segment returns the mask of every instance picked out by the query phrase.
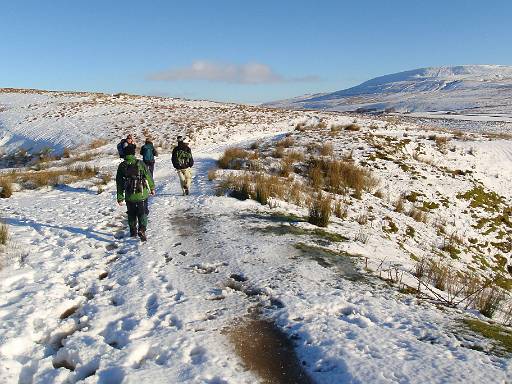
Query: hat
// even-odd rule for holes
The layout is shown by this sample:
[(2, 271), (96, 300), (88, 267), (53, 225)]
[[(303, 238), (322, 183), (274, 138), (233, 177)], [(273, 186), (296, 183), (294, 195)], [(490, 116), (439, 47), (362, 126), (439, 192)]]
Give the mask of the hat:
[(179, 142), (183, 142), (185, 140), (184, 136), (180, 135), (177, 137), (177, 141)]

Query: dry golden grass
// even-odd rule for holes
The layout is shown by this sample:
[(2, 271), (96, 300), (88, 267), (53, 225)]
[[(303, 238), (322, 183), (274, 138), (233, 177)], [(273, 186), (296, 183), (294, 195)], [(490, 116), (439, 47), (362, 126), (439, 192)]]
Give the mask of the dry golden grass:
[(288, 190), (287, 200), (291, 203), (300, 206), (303, 204), (303, 195), (304, 193), (302, 184), (298, 182), (293, 182), (290, 186)]
[(210, 169), (208, 172), (208, 180), (211, 181), (215, 180), (217, 177), (217, 169)]
[(65, 169), (53, 170), (30, 171), (16, 172), (12, 172), (4, 176), (5, 175), (0, 176), (0, 183), (7, 181), (22, 183), (26, 188), (39, 188), (47, 186), (53, 186), (62, 183), (67, 183), (91, 178), (97, 175), (98, 171), (97, 167), (83, 166), (78, 166), (76, 167), (69, 167)]
[(293, 162), (297, 162), (304, 161), (305, 157), (303, 153), (298, 151), (288, 151), (286, 154), (286, 158)]
[(418, 222), (427, 223), (428, 219), (427, 217), (427, 213), (423, 211), (418, 208), (413, 206), (409, 211), (407, 214), (409, 216)]
[(309, 174), (309, 178), (311, 186), (315, 189), (319, 189), (323, 187), (324, 182), (324, 178), (323, 171), (320, 165), (316, 165), (310, 169)]
[(306, 146), (306, 148), (307, 152), (311, 154), (315, 153), (315, 154), (319, 151), (320, 147), (321, 146), (317, 143), (308, 143)]
[(314, 225), (321, 227), (327, 227), (330, 217), (332, 213), (332, 200), (330, 196), (326, 194), (325, 197), (320, 191), (313, 200), (309, 208), (308, 222)]
[(285, 153), (284, 147), (276, 147), (272, 153), (272, 157), (276, 158), (280, 158), (284, 157)]
[(405, 201), (404, 196), (400, 196), (400, 198), (396, 201), (394, 205), (395, 211), (400, 213), (404, 211), (405, 203)]
[(284, 177), (288, 177), (292, 172), (293, 174), (293, 161), (288, 157), (286, 157), (282, 159), (280, 163), (280, 175)]
[(483, 136), (491, 139), (495, 139), (512, 140), (512, 135), (511, 133), (501, 132), (491, 132), (483, 134)]
[(0, 244), (4, 245), (7, 243), (8, 237), (8, 227), (3, 220), (0, 220)]
[(333, 124), (330, 128), (330, 135), (334, 137), (338, 135), (342, 131), (344, 127), (341, 125)]
[(321, 156), (332, 156), (333, 154), (333, 144), (329, 142), (326, 142), (321, 146), (319, 151)]
[(251, 174), (245, 173), (241, 175), (231, 175), (221, 180), (217, 187), (217, 195), (220, 196), (228, 194), (231, 198), (232, 197), (236, 198), (240, 200), (246, 200), (251, 198), (251, 183), (252, 185)]
[(367, 212), (364, 212), (360, 214), (356, 217), (356, 223), (357, 221), (360, 225), (364, 225), (367, 224), (368, 220), (368, 216)]
[(240, 169), (243, 160), (249, 159), (249, 152), (241, 148), (233, 147), (234, 148), (229, 148), (225, 150), (224, 154), (219, 158), (218, 163), (219, 168), (226, 169)]
[(281, 140), (276, 143), (276, 147), (288, 148), (294, 145), (295, 141), (294, 140), (291, 136), (288, 136)]
[(272, 194), (272, 183), (270, 180), (270, 178), (262, 174), (257, 174), (255, 182), (255, 200), (259, 202), (263, 205), (267, 204)]
[(12, 180), (8, 177), (5, 178), (1, 179), (0, 180), (0, 190), (1, 188), (0, 194), (0, 198), (8, 198), (12, 196), (13, 190)]
[(332, 191), (336, 193), (341, 193), (347, 188), (353, 188), (357, 196), (361, 195), (363, 191), (369, 191), (378, 186), (378, 180), (373, 176), (369, 170), (358, 166), (351, 162), (339, 161), (332, 161), (328, 163), (327, 170), (327, 184)]
[(344, 127), (345, 130), (350, 131), (358, 131), (362, 128), (357, 124), (355, 122)]
[(108, 141), (104, 139), (96, 139), (92, 141), (88, 146), (89, 149), (96, 149), (101, 147), (109, 143), (108, 142)]
[(104, 173), (100, 175), (99, 178), (101, 182), (101, 184), (106, 185), (112, 180), (112, 175), (109, 173)]
[(474, 308), (478, 310), (485, 316), (491, 318), (510, 295), (502, 288), (497, 283), (502, 277), (498, 274), (491, 278), (484, 279), (471, 272), (464, 272), (455, 270), (451, 265), (439, 260), (423, 258), (416, 263), (414, 275), (419, 281), (423, 285), (429, 284), (436, 288), (445, 292), (447, 294), (442, 299), (443, 303), (451, 306), (455, 306), (459, 303), (464, 303), (465, 306)]
[(334, 205), (334, 215), (339, 218), (343, 219), (347, 217), (348, 213), (348, 208), (341, 200), (337, 200)]
[(63, 163), (64, 165), (68, 165), (79, 162), (88, 162), (100, 156), (101, 155), (96, 153), (90, 152), (85, 152), (81, 154), (79, 154), (79, 155), (67, 158)]

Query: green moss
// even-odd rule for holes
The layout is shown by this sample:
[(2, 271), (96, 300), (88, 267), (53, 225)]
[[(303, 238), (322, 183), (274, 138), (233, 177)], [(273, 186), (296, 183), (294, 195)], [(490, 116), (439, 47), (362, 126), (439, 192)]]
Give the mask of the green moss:
[(434, 202), (433, 202), (424, 201), (422, 207), (420, 208), (424, 211), (428, 211), (430, 210), (439, 208), (440, 205), (438, 203)]
[(285, 213), (281, 213), (275, 212), (277, 213), (272, 213), (270, 216), (271, 220), (275, 221), (286, 222), (303, 222), (307, 221), (305, 218), (297, 215)]
[(318, 228), (311, 231), (310, 232), (314, 235), (321, 237), (332, 242), (342, 242), (350, 240), (346, 237), (340, 234), (329, 232)]
[(405, 199), (408, 201), (413, 203), (417, 201), (419, 199), (417, 198), (424, 195), (420, 192), (412, 191), (407, 195), (406, 194)]
[(459, 255), (461, 252), (458, 248), (451, 244), (447, 244), (449, 245), (445, 245), (443, 248), (444, 251), (448, 252), (448, 253), (452, 259), (459, 259)]
[(493, 340), (497, 345), (498, 353), (500, 350), (508, 353), (512, 353), (512, 331), (509, 329), (499, 325), (495, 324), (490, 324), (486, 322), (475, 319), (464, 319), (463, 322), (470, 330), (483, 336), (488, 339)]
[(494, 256), (494, 258), (497, 264), (501, 269), (505, 270), (507, 262), (507, 258), (499, 254), (498, 254)]
[(491, 242), (491, 245), (498, 249), (502, 252), (506, 254), (512, 252), (512, 242), (508, 241), (503, 241), (505, 242)]
[(447, 197), (443, 197), (439, 199), (439, 200), (444, 207), (447, 208), (448, 208), (450, 204), (449, 203), (449, 199)]
[(457, 194), (457, 198), (462, 199), (469, 200), (471, 208), (481, 208), (489, 212), (496, 212), (501, 204), (503, 204), (503, 198), (496, 193), (492, 191), (485, 191), (483, 186), (475, 186), (473, 189), (469, 190), (464, 193)]
[(392, 161), (394, 160), (390, 157), (384, 152), (380, 151), (376, 151), (374, 155), (375, 158), (388, 161)]
[(404, 163), (400, 163), (399, 165), (402, 170), (402, 171), (407, 172), (408, 172), (412, 169), (408, 165)]
[(265, 233), (269, 233), (277, 235), (283, 235), (306, 236), (315, 236), (323, 239), (330, 242), (342, 242), (350, 240), (344, 236), (339, 234), (326, 231), (318, 228), (311, 230), (291, 225), (279, 225), (277, 226), (269, 226), (261, 228), (257, 228)]
[(498, 276), (495, 281), (496, 285), (502, 288), (507, 291), (512, 291), (512, 279), (504, 277), (505, 276)]
[(382, 226), (382, 230), (387, 233), (396, 233), (398, 232), (398, 228), (397, 226), (390, 217), (385, 217), (384, 219), (387, 221), (388, 225), (386, 226)]

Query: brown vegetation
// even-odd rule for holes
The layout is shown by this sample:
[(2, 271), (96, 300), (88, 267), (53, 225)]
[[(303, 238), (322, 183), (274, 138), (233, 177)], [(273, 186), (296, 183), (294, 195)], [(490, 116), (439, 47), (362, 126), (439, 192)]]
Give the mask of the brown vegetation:
[(249, 152), (241, 148), (233, 147), (234, 148), (229, 148), (225, 150), (224, 154), (219, 158), (218, 162), (218, 166), (223, 169), (241, 169), (243, 164), (244, 164), (244, 160), (248, 159), (250, 155)]
[(4, 221), (2, 220), (0, 220), (0, 243), (1, 245), (5, 245), (7, 243), (8, 237), (8, 228)]
[(328, 195), (323, 195), (320, 191), (313, 200), (309, 209), (308, 222), (314, 225), (321, 227), (325, 227), (328, 225), (329, 221), (332, 211), (332, 198)]

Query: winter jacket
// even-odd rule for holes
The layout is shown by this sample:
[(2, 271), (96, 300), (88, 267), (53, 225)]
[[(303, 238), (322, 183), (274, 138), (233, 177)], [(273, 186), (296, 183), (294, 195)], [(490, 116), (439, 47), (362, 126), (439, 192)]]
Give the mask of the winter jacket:
[[(141, 161), (136, 159), (134, 155), (126, 155), (124, 160), (118, 167), (116, 176), (117, 196), (117, 201), (139, 202), (147, 199), (151, 190), (154, 190), (154, 182), (145, 164)], [(127, 190), (129, 179), (127, 176), (127, 171), (130, 165), (135, 165), (137, 166), (139, 178), (141, 186), (140, 190), (130, 191)]]
[(140, 154), (142, 155), (144, 163), (145, 162), (154, 162), (154, 157), (158, 156), (158, 154), (156, 150), (151, 142), (148, 142), (141, 147)]
[(173, 149), (172, 154), (172, 163), (175, 169), (184, 169), (189, 168), (193, 166), (194, 162), (192, 155), (191, 150), (187, 144), (183, 142), (179, 142), (177, 146)]

